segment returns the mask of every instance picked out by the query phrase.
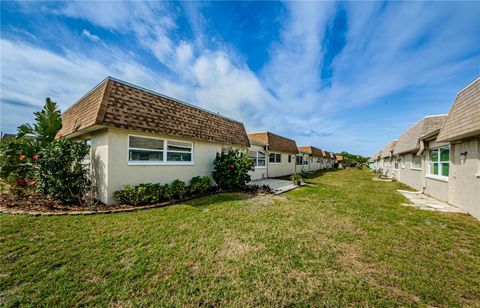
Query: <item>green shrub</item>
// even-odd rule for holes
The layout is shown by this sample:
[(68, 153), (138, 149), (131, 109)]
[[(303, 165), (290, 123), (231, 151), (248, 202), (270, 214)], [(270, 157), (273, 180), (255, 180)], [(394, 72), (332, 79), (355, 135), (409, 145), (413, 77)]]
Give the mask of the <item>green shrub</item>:
[(35, 176), (37, 191), (55, 198), (58, 198), (66, 203), (80, 203), (86, 188), (89, 183), (86, 167), (81, 163), (89, 151), (88, 147), (84, 143), (75, 141), (69, 139), (59, 138), (48, 144), (39, 152), (39, 156), (36, 160)]
[(145, 204), (149, 203), (154, 202), (155, 197), (152, 193), (154, 192), (145, 184), (141, 184), (136, 186), (128, 185), (124, 185), (120, 191), (114, 191), (113, 198), (121, 203), (134, 205)]
[(290, 176), (290, 177), (293, 183), (293, 184), (298, 185), (300, 185), (302, 180), (302, 176), (298, 173), (295, 173)]
[(248, 172), (254, 169), (253, 161), (243, 152), (235, 150), (231, 150), (227, 153), (217, 153), (214, 162), (214, 170), (212, 174), (213, 178), (219, 187), (223, 189), (231, 190), (244, 189), (250, 180)]
[(211, 185), (211, 181), (210, 177), (206, 176), (202, 177), (198, 176), (191, 178), (190, 185), (190, 192), (195, 194), (196, 193), (205, 193), (209, 189)]
[(169, 199), (181, 199), (185, 197), (187, 195), (188, 189), (185, 183), (184, 182), (177, 179), (178, 180), (173, 181), (168, 187), (169, 195)]

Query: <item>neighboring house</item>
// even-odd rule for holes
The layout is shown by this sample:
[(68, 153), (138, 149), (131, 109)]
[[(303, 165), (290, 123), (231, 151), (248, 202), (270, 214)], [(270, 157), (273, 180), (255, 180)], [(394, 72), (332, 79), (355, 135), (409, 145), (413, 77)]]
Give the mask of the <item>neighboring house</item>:
[[(448, 202), (465, 210), (480, 220), (480, 77), (459, 92), (448, 115), (447, 119), (437, 138), (437, 142), (444, 142), (449, 144), (448, 191)], [(446, 158), (445, 155), (439, 157), (438, 167), (435, 167), (437, 163), (433, 152), (429, 154), (430, 159), (429, 164), (433, 169), (433, 173), (437, 169), (445, 173), (445, 167), (441, 165), (442, 159)]]
[(336, 164), (338, 168), (343, 168), (343, 156), (339, 155), (336, 155)]
[(276, 177), (288, 175), (295, 173), (295, 162), (298, 151), (297, 146), (294, 140), (268, 132), (258, 132), (254, 133), (249, 133), (248, 138), (251, 143), (261, 143), (266, 145), (268, 154), (267, 169), (267, 173), (266, 177)]
[(108, 77), (63, 113), (63, 126), (59, 134), (68, 138), (82, 139), (91, 146), (91, 168), (97, 183), (99, 200), (107, 204), (115, 203), (112, 197), (114, 191), (121, 189), (123, 184), (156, 183), (169, 183), (176, 179), (188, 182), (193, 176), (210, 176), (213, 169), (213, 161), (217, 153), (230, 148), (247, 149), (250, 144), (242, 123), (196, 107), (180, 101), (128, 83)]
[[(323, 161), (324, 161), (323, 154), (322, 150), (312, 146), (300, 146), (302, 147), (298, 147), (299, 152), (302, 156), (303, 164), (298, 162), (297, 166), (297, 172), (298, 172), (302, 171), (298, 167), (303, 165), (304, 166), (308, 166), (308, 169), (305, 167), (304, 171), (314, 171), (321, 170)], [(304, 163), (306, 158), (308, 163)], [(298, 161), (298, 157), (297, 155), (297, 159)]]
[(323, 156), (325, 159), (325, 167), (326, 169), (330, 169), (334, 167), (335, 162), (335, 158), (333, 154), (332, 153), (327, 151), (323, 151)]
[(395, 162), (399, 162), (397, 177), (399, 181), (408, 185), (420, 191), (423, 189), (425, 183), (424, 178), (425, 172), (423, 160), (424, 160), (424, 155), (419, 155), (420, 145), (420, 137), (430, 134), (433, 132), (438, 130), (445, 122), (447, 115), (426, 116), (410, 128), (400, 136), (393, 152)]
[(394, 149), (397, 143), (397, 140), (392, 140), (394, 141), (389, 142), (384, 148), (380, 156), (380, 167), (381, 165), (383, 175), (391, 177), (391, 176), (395, 176), (398, 169), (398, 165), (394, 165), (397, 163), (394, 159), (393, 154)]
[(388, 144), (382, 153), (380, 163), (386, 173), (390, 171), (402, 182), (426, 194), (459, 207), (480, 220), (480, 78), (477, 79), (459, 92), (448, 115), (430, 116), (424, 118), (400, 136), (398, 143), (393, 148), (393, 157), (391, 151), (392, 143)]

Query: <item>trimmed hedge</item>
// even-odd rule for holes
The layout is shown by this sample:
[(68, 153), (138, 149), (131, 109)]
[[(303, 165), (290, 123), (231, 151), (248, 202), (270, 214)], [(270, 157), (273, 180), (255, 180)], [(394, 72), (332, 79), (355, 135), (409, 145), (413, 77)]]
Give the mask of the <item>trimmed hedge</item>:
[(206, 176), (204, 177), (194, 177), (190, 182), (190, 186), (188, 186), (182, 181), (178, 180), (178, 179), (169, 184), (162, 185), (160, 184), (144, 183), (137, 185), (124, 185), (122, 189), (114, 192), (113, 197), (115, 200), (125, 204), (131, 205), (150, 204), (170, 200), (182, 199), (190, 195), (194, 195), (200, 193), (204, 193), (210, 189), (211, 185), (211, 181), (210, 177)]

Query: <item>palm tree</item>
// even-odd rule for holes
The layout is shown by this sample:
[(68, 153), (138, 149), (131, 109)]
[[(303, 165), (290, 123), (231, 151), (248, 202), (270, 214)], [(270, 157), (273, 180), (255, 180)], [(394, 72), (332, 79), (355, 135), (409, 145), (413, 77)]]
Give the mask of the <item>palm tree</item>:
[(35, 118), (35, 122), (32, 127), (32, 125), (28, 123), (20, 125), (18, 128), (17, 137), (20, 138), (30, 135), (33, 135), (36, 141), (40, 145), (44, 145), (53, 141), (57, 133), (62, 127), (61, 114), (59, 110), (57, 110), (57, 104), (47, 97), (46, 100), (45, 105), (40, 112), (34, 112)]

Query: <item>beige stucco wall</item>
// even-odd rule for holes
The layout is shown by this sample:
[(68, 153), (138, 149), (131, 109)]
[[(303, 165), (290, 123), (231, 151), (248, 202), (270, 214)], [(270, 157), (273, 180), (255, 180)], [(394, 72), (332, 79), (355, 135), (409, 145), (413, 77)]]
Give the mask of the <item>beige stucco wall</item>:
[(310, 164), (310, 171), (316, 171), (321, 169), (321, 163), (322, 159), (323, 158), (313, 157), (313, 163)]
[(424, 176), (423, 165), (424, 165), (422, 162), (422, 168), (418, 169), (413, 169), (413, 157), (414, 153), (408, 153), (403, 155), (403, 158), (405, 162), (405, 167), (400, 166), (398, 180), (403, 183), (410, 186), (418, 191), (423, 191), (423, 174)]
[[(268, 177), (279, 177), (281, 176), (293, 174), (295, 171), (295, 154), (291, 154), (278, 152), (271, 152), (269, 153), (274, 153), (281, 154), (281, 163), (273, 163), (267, 162), (268, 166)], [(289, 164), (288, 160), (288, 156), (291, 155), (291, 161)]]
[[(449, 191), (448, 202), (463, 209), (480, 220), (480, 137), (468, 139), (456, 144), (452, 144), (450, 150), (450, 156)], [(466, 159), (462, 161), (460, 158), (460, 153), (464, 153), (467, 152)]]
[(310, 155), (305, 153), (301, 153), (296, 155), (297, 156), (302, 156), (304, 161), (307, 161), (307, 164), (300, 165), (296, 165), (296, 156), (295, 159), (295, 172), (297, 172), (298, 173), (302, 171), (309, 172), (311, 167), (309, 166), (311, 165), (310, 160)]
[[(108, 173), (106, 182), (99, 184), (107, 187), (102, 189), (104, 191), (100, 196), (100, 200), (106, 204), (110, 204), (114, 203), (113, 196), (113, 192), (122, 188), (123, 185), (128, 184), (135, 185), (141, 183), (159, 183), (166, 184), (171, 182), (176, 179), (182, 180), (188, 184), (191, 178), (195, 176), (211, 176), (213, 169), (213, 162), (217, 153), (221, 151), (223, 146), (219, 144), (176, 138), (170, 138), (158, 135), (134, 132), (120, 129), (108, 129), (105, 137), (107, 141), (108, 153), (108, 158), (105, 154), (105, 146), (101, 146), (101, 163), (107, 167)], [(193, 163), (189, 165), (155, 165), (151, 164), (139, 165), (138, 164), (132, 165), (128, 163), (128, 137), (129, 133), (142, 136), (147, 136), (193, 142)]]
[(250, 171), (249, 174), (251, 178), (251, 180), (255, 180), (265, 178), (267, 177), (268, 159), (268, 154), (265, 150), (263, 146), (253, 145), (250, 146), (249, 150), (256, 151), (262, 151), (266, 153), (266, 166), (264, 167), (258, 167), (253, 170), (255, 171)]

